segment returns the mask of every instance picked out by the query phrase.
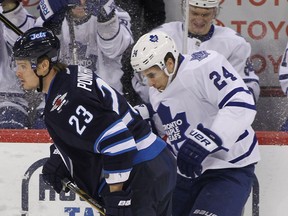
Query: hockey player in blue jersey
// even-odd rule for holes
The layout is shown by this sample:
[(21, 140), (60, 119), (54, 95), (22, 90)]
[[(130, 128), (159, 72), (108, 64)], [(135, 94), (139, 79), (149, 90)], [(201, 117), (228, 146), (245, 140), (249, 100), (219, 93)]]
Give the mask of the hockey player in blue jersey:
[[(123, 96), (107, 84), (89, 69), (76, 65), (67, 66), (58, 60), (60, 44), (58, 39), (52, 31), (42, 27), (34, 27), (29, 30), (19, 37), (13, 48), (14, 56), (17, 68), (16, 73), (24, 89), (29, 90), (37, 89), (46, 94), (46, 103), (44, 113), (46, 126), (50, 135), (54, 142), (50, 149), (51, 153), (50, 157), (43, 167), (43, 180), (49, 184), (59, 193), (62, 189), (61, 179), (68, 178), (75, 182), (77, 186), (96, 199), (100, 199), (99, 194), (103, 200), (106, 210), (106, 216), (142, 216), (171, 215), (171, 206), (172, 192), (176, 182), (176, 160), (166, 146), (165, 142), (152, 133), (149, 126), (141, 117), (126, 101)], [(101, 177), (104, 177), (104, 182), (107, 186), (101, 190)]]
[(145, 77), (150, 86), (149, 95), (153, 109), (160, 117), (171, 150), (177, 158), (178, 172), (177, 182), (173, 198), (173, 216), (211, 215), (216, 216), (240, 216), (243, 208), (249, 196), (254, 176), (255, 165), (260, 159), (257, 139), (254, 131), (251, 126), (256, 113), (255, 104), (251, 93), (239, 75), (223, 55), (211, 50), (203, 50), (185, 56), (179, 53), (173, 39), (164, 32), (158, 31), (143, 35), (133, 47), (131, 57), (131, 64), (135, 71)]

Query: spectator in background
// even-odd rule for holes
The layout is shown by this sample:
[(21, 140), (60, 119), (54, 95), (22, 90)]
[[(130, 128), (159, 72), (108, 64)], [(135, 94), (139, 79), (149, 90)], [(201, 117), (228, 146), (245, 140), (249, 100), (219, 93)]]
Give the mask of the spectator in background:
[[(133, 34), (134, 42), (142, 35), (150, 31), (156, 27), (164, 23), (166, 18), (165, 5), (163, 0), (115, 0), (116, 4), (117, 4), (122, 8), (126, 10), (130, 14), (131, 20), (131, 30)], [(135, 93), (131, 83), (131, 80), (133, 76), (133, 70), (130, 64), (130, 59), (132, 46), (130, 46), (125, 53), (122, 60), (124, 75), (122, 79), (123, 84), (126, 98), (132, 105), (138, 104), (142, 101), (141, 96)]]
[[(204, 0), (189, 0), (189, 10), (188, 30), (187, 45), (186, 49), (188, 54), (200, 50), (214, 50), (224, 55), (240, 75), (253, 95), (255, 102), (258, 100), (260, 92), (259, 79), (254, 70), (250, 60), (251, 46), (247, 41), (231, 28), (218, 26), (212, 23), (219, 13), (219, 0), (212, 0), (208, 1)], [(166, 23), (156, 29), (165, 32), (172, 37), (180, 50), (185, 50), (183, 47), (184, 23), (179, 21)], [(136, 76), (132, 79), (133, 86), (136, 92), (143, 96), (144, 101), (148, 101), (148, 92), (147, 88), (144, 88), (140, 78)]]
[[(42, 128), (41, 124), (36, 127), (34, 120), (34, 110), (37, 105), (39, 97), (36, 101), (29, 96), (35, 93), (27, 94), (21, 89), (20, 84), (17, 80), (14, 69), (12, 66), (11, 56), (12, 52), (12, 47), (18, 36), (12, 29), (0, 22), (0, 128), (11, 129), (32, 128)], [(19, 0), (1, 0), (0, 12), (17, 27), (21, 30), (24, 31), (35, 25), (34, 24), (36, 19), (25, 10)]]
[[(115, 5), (114, 0), (63, 0), (59, 1), (51, 0), (44, 0), (39, 3), (41, 18), (37, 20), (37, 25), (41, 24), (41, 20), (45, 22), (42, 25), (51, 29), (57, 34), (61, 44), (60, 57), (65, 64), (79, 64), (92, 70), (120, 93), (123, 94), (123, 86), (120, 81), (123, 74), (121, 61), (122, 55), (129, 45), (133, 43), (132, 34), (130, 30), (130, 17), (128, 13)], [(47, 8), (51, 9), (47, 12)]]
[[(288, 59), (288, 42), (287, 44), (283, 54), (281, 63), (279, 69), (279, 79), (280, 85), (282, 89), (282, 90), (287, 97), (288, 93), (288, 63), (287, 65)], [(280, 130), (283, 131), (288, 131), (288, 121), (287, 119), (281, 127)]]
[[(21, 29), (25, 30), (34, 26), (45, 26), (53, 30), (58, 36), (61, 42), (60, 58), (67, 64), (80, 64), (90, 69), (106, 81), (119, 92), (123, 95), (123, 87), (120, 80), (123, 75), (121, 60), (123, 52), (127, 49), (129, 45), (133, 43), (132, 33), (130, 31), (130, 19), (129, 14), (116, 6), (113, 0), (105, 1), (87, 0), (60, 0), (62, 1), (47, 0), (41, 1), (39, 5), (41, 18), (40, 16), (34, 25), (34, 18), (32, 23), (29, 22), (31, 17), (28, 13), (17, 0), (4, 0), (3, 5), (6, 1), (13, 5), (5, 15), (8, 16), (18, 26), (22, 25)], [(37, 108), (36, 115), (41, 117), (44, 107), (44, 101), (42, 101)], [(15, 40), (15, 33), (8, 29), (7, 37), (13, 37), (9, 43), (12, 44)], [(44, 122), (38, 119), (37, 125)], [(40, 127), (46, 127), (42, 123)]]

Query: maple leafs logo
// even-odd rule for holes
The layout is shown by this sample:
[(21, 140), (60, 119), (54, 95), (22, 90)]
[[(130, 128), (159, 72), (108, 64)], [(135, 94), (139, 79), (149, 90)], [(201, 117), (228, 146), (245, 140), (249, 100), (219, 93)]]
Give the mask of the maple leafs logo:
[(198, 52), (194, 52), (192, 55), (191, 53), (191, 57), (190, 61), (197, 60), (200, 62), (202, 60), (206, 58), (211, 54), (206, 51), (199, 51)]
[(177, 113), (173, 119), (172, 117), (170, 107), (168, 107), (160, 103), (159, 108), (158, 106), (157, 113), (158, 113), (160, 117), (165, 131), (169, 139), (169, 140), (172, 144), (177, 146), (177, 142), (178, 143), (188, 138), (184, 135), (186, 130), (187, 130), (190, 125), (187, 121), (186, 114), (185, 112)]

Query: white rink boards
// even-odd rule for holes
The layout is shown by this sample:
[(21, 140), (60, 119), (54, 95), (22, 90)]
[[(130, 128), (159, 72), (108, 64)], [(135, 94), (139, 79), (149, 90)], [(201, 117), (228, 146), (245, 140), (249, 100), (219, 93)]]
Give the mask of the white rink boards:
[[(41, 178), (41, 174), (42, 166), (49, 154), (49, 148), (51, 141), (48, 137), (46, 132), (42, 131), (31, 130), (17, 131), (16, 133), (12, 130), (0, 131), (0, 156), (1, 160), (0, 167), (0, 215), (11, 216), (96, 216), (100, 215), (88, 205), (85, 201), (81, 201), (77, 195), (70, 193), (58, 195), (46, 185), (44, 183)], [(262, 157), (261, 161), (257, 166), (256, 172), (258, 177), (259, 186), (255, 185), (245, 208), (244, 216), (279, 216), (286, 215), (288, 208), (287, 204), (288, 202), (288, 186), (287, 181), (288, 177), (288, 173), (287, 169), (288, 165), (288, 147), (287, 143), (288, 137), (285, 133), (267, 132), (257, 133), (261, 144), (260, 148)], [(20, 142), (22, 138), (26, 142)]]

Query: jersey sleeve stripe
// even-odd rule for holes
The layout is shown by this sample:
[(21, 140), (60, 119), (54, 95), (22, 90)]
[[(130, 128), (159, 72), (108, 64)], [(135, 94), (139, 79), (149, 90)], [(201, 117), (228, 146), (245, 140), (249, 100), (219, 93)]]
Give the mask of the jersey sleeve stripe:
[(124, 118), (123, 116), (122, 120), (126, 125), (129, 125), (133, 120), (133, 119), (129, 111), (124, 115)]
[(255, 133), (253, 141), (250, 147), (247, 152), (246, 152), (240, 156), (234, 159), (229, 161), (231, 163), (235, 163), (239, 162), (239, 161), (244, 159), (245, 158), (249, 157), (249, 156), (252, 152), (258, 142), (256, 136), (256, 135)]
[(150, 133), (138, 140), (136, 140), (136, 145), (138, 150), (140, 150), (144, 149), (148, 147), (153, 143), (154, 143), (157, 138), (157, 137), (154, 133), (150, 132)]
[(105, 178), (105, 181), (109, 184), (113, 184), (121, 182), (124, 182), (128, 180), (131, 170), (132, 169), (127, 169), (129, 170), (123, 170), (111, 171), (113, 172), (104, 170), (103, 171), (104, 176), (107, 176), (108, 174), (108, 178)]
[(218, 104), (219, 109), (223, 108), (226, 103), (236, 94), (240, 92), (244, 92), (248, 94), (251, 94), (249, 90), (246, 90), (242, 87), (238, 87), (240, 88), (236, 88), (234, 89), (225, 96), (219, 104), (219, 106)]
[(279, 80), (284, 80), (288, 79), (288, 74), (282, 74), (284, 75), (279, 75)]
[(245, 132), (239, 136), (239, 137), (236, 142), (236, 143), (242, 140), (248, 136), (249, 134), (249, 133), (246, 129)]
[(247, 108), (253, 110), (257, 111), (256, 110), (256, 107), (253, 103), (253, 105), (242, 102), (229, 102), (226, 104), (226, 108), (228, 106), (233, 106)]
[(105, 148), (102, 149), (101, 153), (106, 155), (110, 155), (110, 156), (122, 154), (125, 152), (127, 152), (136, 149), (135, 142), (133, 138), (134, 137), (130, 137), (124, 140), (118, 141), (120, 142), (113, 143)]
[(94, 152), (99, 152), (98, 145), (99, 147), (99, 143), (106, 139), (107, 139), (120, 133), (121, 133), (126, 130), (126, 131), (128, 130), (125, 124), (120, 120), (118, 120), (108, 127), (106, 128), (108, 129), (104, 130), (96, 140), (94, 144)]

